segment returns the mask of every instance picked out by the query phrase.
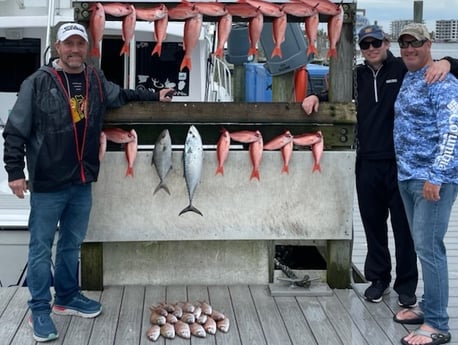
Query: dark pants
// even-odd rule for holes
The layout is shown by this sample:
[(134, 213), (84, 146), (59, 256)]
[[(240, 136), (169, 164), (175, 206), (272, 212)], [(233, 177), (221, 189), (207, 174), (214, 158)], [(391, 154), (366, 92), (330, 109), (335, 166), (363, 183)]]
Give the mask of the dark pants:
[(386, 282), (391, 282), (391, 258), (388, 245), (388, 231), (387, 220), (390, 215), (395, 245), (396, 269), (396, 276), (393, 288), (398, 294), (415, 295), (418, 279), (417, 259), (402, 200), (398, 188), (396, 160), (357, 160), (356, 167), (356, 188), (360, 213), (366, 236), (368, 250), (364, 270), (365, 277), (369, 282), (380, 280)]

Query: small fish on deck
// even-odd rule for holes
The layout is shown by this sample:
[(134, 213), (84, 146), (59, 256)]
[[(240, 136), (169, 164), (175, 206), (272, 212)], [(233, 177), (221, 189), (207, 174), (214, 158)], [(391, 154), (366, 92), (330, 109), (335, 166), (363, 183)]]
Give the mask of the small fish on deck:
[(147, 330), (146, 335), (148, 339), (154, 342), (157, 341), (160, 335), (160, 326), (159, 326), (156, 324), (154, 324)]

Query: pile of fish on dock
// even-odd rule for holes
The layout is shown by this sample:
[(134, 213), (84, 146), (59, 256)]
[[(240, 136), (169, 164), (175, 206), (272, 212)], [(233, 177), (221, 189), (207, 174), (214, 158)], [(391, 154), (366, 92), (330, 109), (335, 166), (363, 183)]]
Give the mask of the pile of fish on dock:
[[(289, 162), (293, 153), (293, 146), (311, 147), (314, 163), (312, 172), (321, 171), (320, 161), (324, 150), (324, 139), (321, 131), (300, 134), (294, 135), (288, 130), (264, 144), (262, 135), (259, 130), (243, 130), (230, 132), (223, 128), (216, 146), (216, 152), (218, 163), (215, 174), (224, 175), (224, 165), (229, 155), (231, 140), (249, 145), (249, 152), (252, 165), (250, 180), (254, 178), (260, 181), (260, 168), (263, 150), (280, 150), (283, 161), (281, 173), (289, 173)], [(191, 125), (188, 130), (183, 151), (183, 164), (184, 176), (188, 194), (189, 204), (178, 214), (181, 215), (190, 211), (203, 216), (202, 212), (192, 204), (194, 193), (200, 182), (204, 155), (202, 140), (199, 132), (195, 126)], [(134, 162), (136, 157), (138, 144), (138, 137), (134, 129), (127, 131), (120, 128), (106, 128), (101, 132), (99, 160), (102, 161), (107, 145), (107, 140), (120, 144), (125, 144), (125, 149), (127, 164), (126, 176), (134, 176)], [(165, 180), (172, 167), (172, 141), (168, 129), (164, 129), (156, 140), (153, 151), (152, 164), (155, 168), (160, 180), (153, 194), (162, 189), (171, 195)]]
[(200, 301), (193, 303), (188, 302), (166, 303), (162, 303), (150, 307), (151, 312), (150, 319), (152, 326), (147, 330), (146, 335), (149, 340), (153, 341), (157, 341), (160, 336), (168, 339), (172, 339), (176, 336), (187, 339), (189, 339), (193, 336), (201, 338), (205, 338), (207, 334), (214, 335), (218, 330), (224, 333), (228, 333), (230, 323), (225, 314), (214, 309), (211, 305), (204, 301)]
[(185, 21), (183, 39), (184, 56), (180, 68), (180, 72), (185, 68), (191, 69), (191, 54), (197, 43), (201, 30), (204, 16), (217, 17), (217, 35), (218, 43), (214, 52), (215, 56), (222, 58), (225, 44), (229, 37), (234, 16), (248, 21), (250, 47), (247, 56), (257, 55), (257, 45), (260, 39), (265, 16), (272, 17), (272, 35), (274, 46), (270, 57), (282, 57), (281, 45), (284, 42), (288, 16), (304, 18), (308, 47), (307, 54), (318, 53), (315, 44), (317, 36), (320, 14), (329, 16), (328, 23), (328, 38), (330, 44), (327, 57), (337, 57), (336, 45), (340, 37), (344, 14), (343, 6), (328, 0), (292, 0), (277, 4), (264, 0), (242, 0), (229, 4), (225, 4), (221, 2), (206, 1), (190, 2), (183, 0), (177, 5), (169, 8), (164, 3), (151, 7), (142, 7), (128, 3), (93, 3), (89, 9), (91, 13), (89, 25), (93, 46), (90, 52), (91, 56), (100, 57), (100, 46), (104, 33), (106, 14), (122, 19), (122, 37), (124, 44), (121, 49), (120, 55), (129, 54), (129, 46), (134, 34), (137, 20), (154, 22), (154, 37), (156, 44), (151, 54), (161, 55), (162, 42), (166, 39), (168, 20)]

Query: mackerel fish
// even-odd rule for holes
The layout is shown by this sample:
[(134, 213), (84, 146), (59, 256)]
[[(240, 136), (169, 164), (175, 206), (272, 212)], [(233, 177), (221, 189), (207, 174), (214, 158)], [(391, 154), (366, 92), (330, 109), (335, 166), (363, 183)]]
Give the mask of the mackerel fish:
[(178, 215), (191, 211), (203, 216), (200, 210), (193, 206), (192, 202), (195, 191), (200, 181), (203, 162), (203, 148), (201, 136), (195, 126), (191, 125), (187, 134), (184, 147), (183, 158), (184, 176), (187, 188), (189, 200), (189, 205), (182, 210)]
[(155, 189), (153, 194), (156, 194), (157, 190), (164, 189), (169, 195), (171, 194), (165, 182), (165, 179), (169, 172), (172, 168), (172, 144), (170, 134), (168, 129), (164, 129), (160, 134), (157, 139), (153, 150), (152, 165), (154, 165), (160, 180), (159, 184)]

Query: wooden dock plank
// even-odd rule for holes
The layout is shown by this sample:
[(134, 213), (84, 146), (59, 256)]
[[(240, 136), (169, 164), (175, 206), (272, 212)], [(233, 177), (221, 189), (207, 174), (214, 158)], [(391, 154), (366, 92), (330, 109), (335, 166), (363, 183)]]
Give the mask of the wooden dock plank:
[(310, 345), (317, 345), (307, 321), (295, 298), (291, 297), (275, 297), (275, 301), (280, 312), (289, 336), (293, 344)]
[[(357, 324), (346, 310), (336, 295), (331, 295), (333, 296), (317, 297), (327, 317), (344, 344), (361, 345), (367, 345), (369, 344), (359, 330)], [(344, 294), (348, 292), (348, 290), (344, 290)]]
[(271, 296), (268, 287), (256, 285), (250, 287), (251, 293), (256, 306), (257, 311), (266, 340), (268, 344), (273, 345), (281, 344), (284, 345), (292, 344), (292, 343), (280, 314), (277, 306)]
[(120, 302), (122, 299), (124, 289), (120, 286), (110, 286), (105, 288), (102, 294), (101, 302), (103, 306), (103, 317), (99, 317), (95, 319), (93, 328), (89, 343), (89, 345), (113, 345), (115, 340), (116, 332), (120, 310)]
[(124, 289), (116, 333), (115, 345), (136, 344), (140, 343), (140, 337), (142, 322), (145, 316), (143, 311), (144, 301), (144, 288), (140, 286), (126, 286)]
[(368, 309), (376, 304), (363, 302), (352, 290), (346, 291), (336, 291), (335, 292), (337, 296), (349, 315), (351, 315), (353, 321), (357, 326), (358, 330), (363, 334), (366, 339), (370, 339), (370, 345), (383, 345), (390, 344), (390, 339), (388, 339), (383, 331), (377, 325), (376, 319), (385, 317), (386, 318), (392, 315), (388, 309), (387, 310), (386, 314), (375, 317), (370, 313)]
[(209, 301), (211, 305), (219, 311), (225, 314), (229, 319), (230, 323), (229, 332), (225, 334), (221, 332), (217, 332), (215, 335), (216, 341), (218, 345), (241, 345), (241, 339), (237, 322), (234, 311), (232, 307), (232, 302), (228, 287), (219, 285), (217, 286), (208, 286), (209, 297)]
[(3, 314), (13, 295), (16, 293), (17, 287), (11, 287), (13, 288), (4, 289), (0, 289), (0, 321)]
[(27, 301), (29, 297), (28, 291), (25, 289), (17, 289), (10, 299), (0, 319), (1, 331), (1, 339), (7, 344), (12, 341), (25, 316), (27, 312)]
[(243, 344), (258, 345), (267, 345), (267, 344), (255, 306), (248, 286), (237, 285), (235, 286), (230, 286), (229, 288), (232, 299), (235, 317), (236, 318), (240, 335)]
[(346, 345), (348, 344), (343, 344), (338, 335), (335, 331), (321, 306), (317, 297), (297, 297), (298, 302), (309, 324), (312, 331), (313, 335), (316, 340), (318, 344), (339, 345)]

